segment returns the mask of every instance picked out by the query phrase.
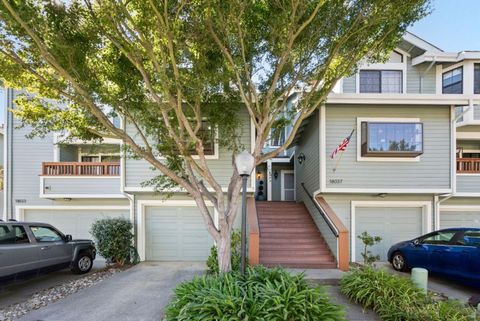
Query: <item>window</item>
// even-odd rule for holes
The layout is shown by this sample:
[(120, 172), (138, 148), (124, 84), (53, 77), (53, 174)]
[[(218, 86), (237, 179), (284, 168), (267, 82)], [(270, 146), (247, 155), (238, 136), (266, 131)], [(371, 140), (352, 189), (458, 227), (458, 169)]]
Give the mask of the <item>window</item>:
[(465, 230), (463, 237), (463, 241), (461, 241), (462, 245), (469, 246), (473, 246), (480, 247), (480, 231), (474, 230), (467, 230), (466, 232)]
[(1, 226), (0, 227), (0, 244), (20, 244), (29, 243), (29, 239), (27, 234), (23, 226), (13, 226), (10, 230), (7, 225), (3, 225)]
[(463, 92), (463, 67), (460, 67), (444, 73), (443, 72), (442, 79), (442, 92), (445, 94), (462, 94)]
[(361, 155), (365, 157), (415, 157), (423, 154), (423, 123), (417, 123), (372, 122), (361, 122)]
[(284, 129), (279, 130), (275, 130), (273, 127), (270, 131), (270, 136), (268, 140), (267, 141), (267, 146), (270, 147), (277, 147), (282, 146), (285, 142), (285, 137), (284, 133), (285, 133)]
[(441, 245), (448, 245), (457, 232), (458, 231), (444, 231), (442, 232), (436, 232), (428, 235), (424, 238), (420, 240), (420, 243), (424, 244)]
[(480, 94), (480, 64), (474, 64), (474, 94)]
[(57, 231), (50, 227), (42, 226), (30, 226), (31, 229), (37, 242), (56, 242), (61, 241), (63, 240), (63, 236), (57, 232)]
[(360, 93), (402, 93), (402, 70), (360, 70)]
[(205, 120), (206, 121), (202, 121), (202, 127), (199, 132), (198, 135), (202, 140), (205, 155), (214, 155), (215, 153), (215, 129), (209, 122)]

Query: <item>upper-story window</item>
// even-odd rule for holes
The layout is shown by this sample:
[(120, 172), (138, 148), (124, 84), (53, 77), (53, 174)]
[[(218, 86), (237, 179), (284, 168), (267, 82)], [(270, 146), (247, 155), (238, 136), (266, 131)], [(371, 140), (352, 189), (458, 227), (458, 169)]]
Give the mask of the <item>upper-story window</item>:
[(360, 93), (402, 93), (403, 89), (402, 88), (403, 79), (402, 81), (402, 70), (360, 70), (360, 85), (359, 89)]
[(474, 64), (474, 94), (480, 94), (480, 64), (476, 63), (478, 64)]
[(285, 129), (277, 130), (273, 128), (270, 131), (270, 135), (266, 142), (266, 147), (270, 147), (270, 148), (282, 146), (285, 142)]
[(215, 129), (209, 121), (205, 120), (202, 121), (202, 126), (198, 134), (198, 135), (202, 140), (205, 155), (215, 155)]
[(423, 124), (416, 122), (373, 122), (361, 122), (361, 157), (417, 157), (423, 153)]
[(445, 94), (462, 94), (463, 92), (463, 67), (460, 67), (443, 73), (442, 78), (442, 92)]

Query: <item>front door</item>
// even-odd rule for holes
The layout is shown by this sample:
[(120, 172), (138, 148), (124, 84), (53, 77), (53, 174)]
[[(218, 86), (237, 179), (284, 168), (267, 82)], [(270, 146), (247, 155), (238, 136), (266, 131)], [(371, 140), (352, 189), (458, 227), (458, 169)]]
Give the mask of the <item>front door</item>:
[(281, 173), (281, 200), (284, 201), (295, 201), (296, 197), (295, 184), (295, 180), (294, 171), (292, 170), (282, 170)]

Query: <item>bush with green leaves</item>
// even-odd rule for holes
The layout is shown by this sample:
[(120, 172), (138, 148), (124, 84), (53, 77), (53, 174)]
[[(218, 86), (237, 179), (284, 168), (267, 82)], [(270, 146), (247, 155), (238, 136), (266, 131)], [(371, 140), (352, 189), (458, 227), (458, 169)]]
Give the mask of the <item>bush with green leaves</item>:
[(128, 219), (120, 218), (103, 218), (105, 219), (96, 220), (91, 226), (90, 233), (94, 236), (98, 253), (105, 258), (120, 266), (133, 263), (133, 264), (138, 263), (138, 255), (133, 243), (134, 240), (133, 227), (132, 223)]
[[(240, 271), (241, 263), (241, 230), (233, 230), (231, 236), (231, 266), (233, 271)], [(212, 245), (210, 252), (210, 255), (207, 260), (207, 270), (208, 274), (212, 274), (215, 275), (219, 273), (218, 254), (216, 245)], [(248, 265), (248, 258), (246, 258), (247, 263)]]
[(376, 270), (370, 267), (356, 268), (344, 276), (341, 281), (341, 289), (342, 293), (352, 300), (360, 304), (365, 308), (373, 309), (380, 317), (383, 321), (474, 321), (475, 310), (464, 305), (457, 301), (435, 301), (430, 293), (425, 293), (414, 285), (410, 279), (392, 274), (384, 270)]
[(322, 287), (310, 287), (302, 274), (292, 275), (285, 270), (280, 268), (268, 269), (261, 266), (257, 266), (252, 268), (248, 268), (244, 276), (237, 272), (197, 277), (190, 281), (183, 283), (176, 288), (174, 297), (167, 307), (165, 317), (165, 321), (178, 321), (182, 320), (197, 321), (223, 320), (227, 321), (258, 320), (312, 321), (316, 320), (329, 321), (345, 321), (343, 308), (331, 303), (328, 296)]
[(381, 242), (382, 238), (378, 236), (372, 236), (366, 231), (364, 231), (364, 232), (357, 236), (362, 242), (364, 247), (364, 249), (362, 253), (361, 253), (363, 260), (364, 264), (369, 266), (373, 264), (375, 261), (379, 261), (381, 256), (377, 255), (373, 255), (369, 248)]

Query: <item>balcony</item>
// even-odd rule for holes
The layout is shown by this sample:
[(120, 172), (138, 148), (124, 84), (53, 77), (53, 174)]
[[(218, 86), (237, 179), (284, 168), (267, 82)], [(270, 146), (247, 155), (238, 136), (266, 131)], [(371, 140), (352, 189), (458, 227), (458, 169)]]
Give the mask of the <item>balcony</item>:
[(458, 194), (464, 194), (479, 193), (480, 179), (480, 158), (457, 158), (457, 162), (456, 169), (457, 173), (456, 178), (456, 189)]
[(47, 176), (120, 176), (120, 164), (117, 162), (43, 162), (42, 165), (42, 175)]
[(40, 198), (56, 199), (63, 198), (63, 199), (84, 198), (123, 198), (120, 188), (120, 163), (116, 162), (44, 162), (42, 165), (42, 175), (40, 175)]

